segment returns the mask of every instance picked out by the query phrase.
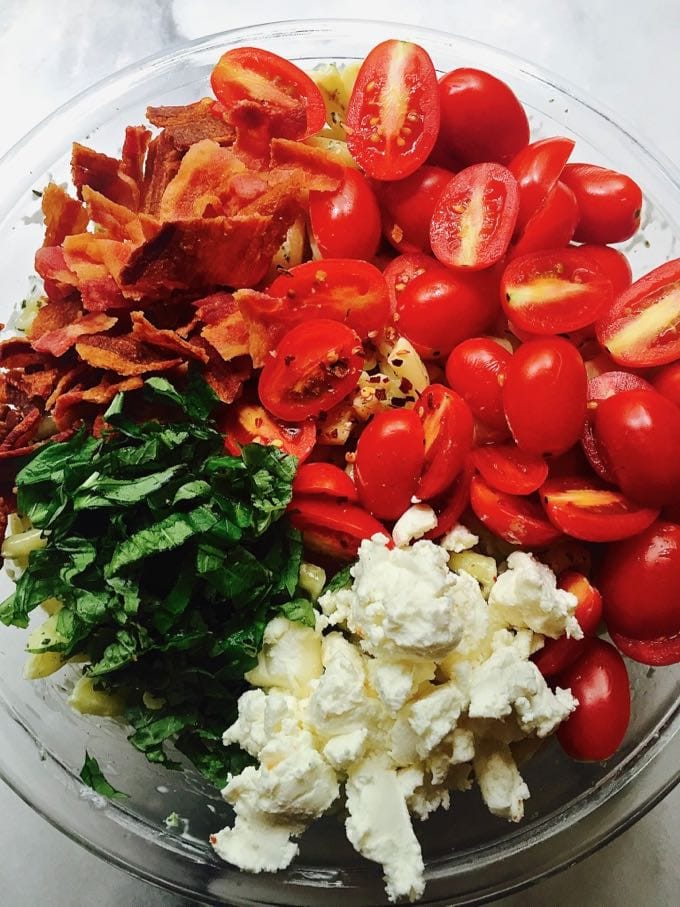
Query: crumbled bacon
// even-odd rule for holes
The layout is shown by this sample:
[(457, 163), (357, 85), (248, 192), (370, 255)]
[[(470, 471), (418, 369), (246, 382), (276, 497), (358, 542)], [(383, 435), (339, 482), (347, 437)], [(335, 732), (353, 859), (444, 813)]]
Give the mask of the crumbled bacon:
[(87, 228), (88, 220), (88, 215), (83, 205), (68, 194), (64, 188), (53, 183), (49, 183), (43, 192), (41, 205), (45, 224), (45, 235), (43, 245), (48, 247), (59, 246), (66, 236), (82, 232)]

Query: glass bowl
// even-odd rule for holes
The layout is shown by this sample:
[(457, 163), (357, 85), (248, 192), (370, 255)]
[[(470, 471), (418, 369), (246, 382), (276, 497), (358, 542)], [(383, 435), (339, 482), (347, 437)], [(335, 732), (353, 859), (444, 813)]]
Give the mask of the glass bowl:
[[(194, 772), (172, 773), (149, 763), (126, 742), (125, 728), (114, 720), (84, 718), (68, 709), (65, 692), (74, 681), (65, 671), (55, 678), (29, 683), (22, 678), (24, 632), (0, 629), (0, 772), (13, 789), (38, 812), (77, 842), (133, 874), (204, 903), (317, 905), (328, 903), (353, 905), (385, 903), (379, 868), (357, 856), (345, 840), (339, 817), (327, 817), (301, 838), (301, 854), (289, 869), (276, 875), (248, 875), (218, 861), (205, 841), (231, 818), (225, 803)], [(419, 42), (428, 50), (440, 72), (467, 64), (491, 71), (511, 84), (529, 111), (534, 135), (565, 134), (577, 140), (574, 160), (588, 160), (627, 172), (644, 187), (646, 198), (642, 231), (626, 248), (637, 274), (680, 254), (680, 177), (670, 164), (648, 150), (614, 120), (552, 76), (508, 54), (467, 39), (409, 25), (343, 20), (310, 20), (253, 26), (205, 38), (128, 68), (82, 93), (39, 125), (0, 162), (0, 272), (3, 276), (2, 321), (30, 290), (34, 251), (43, 240), (38, 199), (30, 190), (68, 179), (70, 143), (77, 139), (109, 153), (118, 153), (125, 125), (142, 123), (146, 104), (182, 104), (208, 94), (208, 74), (220, 54), (231, 46), (248, 45), (270, 49), (309, 69), (319, 62), (361, 59), (373, 45), (391, 36)], [(525, 822), (515, 827), (487, 814), (477, 792), (454, 794), (450, 812), (439, 812), (418, 828), (426, 861), (426, 903), (469, 904), (497, 897), (554, 872), (602, 846), (656, 804), (679, 781), (678, 696), (679, 667), (654, 670), (630, 664), (633, 689), (633, 720), (626, 741), (615, 757), (603, 764), (578, 764), (565, 757), (553, 742), (543, 747), (523, 771), (532, 793)], [(131, 795), (126, 801), (108, 802), (83, 786), (78, 776), (86, 748), (95, 756), (114, 785)], [(173, 812), (183, 818), (179, 827), (168, 827), (164, 819)], [(3, 573), (1, 594), (8, 594), (11, 584)]]

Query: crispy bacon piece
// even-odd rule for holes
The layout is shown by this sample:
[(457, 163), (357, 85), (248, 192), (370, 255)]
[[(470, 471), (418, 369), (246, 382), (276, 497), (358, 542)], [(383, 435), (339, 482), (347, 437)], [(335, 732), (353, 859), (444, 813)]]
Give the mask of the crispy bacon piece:
[(52, 358), (34, 350), (28, 338), (18, 337), (12, 337), (0, 342), (0, 367), (10, 370), (17, 368), (21, 368), (34, 371), (54, 366), (55, 362)]
[(201, 331), (201, 336), (217, 351), (224, 361), (229, 361), (235, 358), (249, 353), (248, 327), (238, 305), (232, 294), (226, 293), (216, 293), (197, 301), (197, 317), (204, 325)]
[(209, 357), (203, 349), (181, 338), (174, 330), (160, 329), (155, 326), (139, 311), (131, 312), (132, 330), (132, 335), (138, 340), (147, 344), (187, 358), (207, 363)]
[(69, 270), (75, 274), (78, 282), (100, 279), (110, 276), (117, 280), (120, 273), (132, 252), (132, 246), (112, 239), (89, 233), (84, 233), (67, 237), (63, 244), (64, 258)]
[(144, 160), (151, 137), (151, 133), (145, 126), (127, 126), (121, 156), (121, 172), (131, 178), (139, 188), (143, 179)]
[(64, 238), (69, 235), (85, 231), (88, 223), (88, 215), (83, 205), (67, 193), (64, 188), (53, 183), (49, 183), (44, 190), (41, 203), (45, 226), (45, 234), (43, 246), (50, 247), (60, 245)]
[(149, 147), (146, 160), (142, 190), (141, 210), (153, 216), (158, 214), (162, 197), (167, 186), (178, 172), (182, 156), (182, 152), (176, 147), (168, 133), (165, 129), (159, 136), (152, 140)]
[(234, 104), (229, 110), (227, 115), (236, 132), (234, 151), (251, 169), (258, 170), (267, 169), (269, 165), (270, 147), (272, 132), (272, 124), (271, 119), (266, 110), (261, 104), (253, 100), (244, 99)]
[(55, 385), (50, 395), (45, 402), (45, 408), (48, 412), (52, 410), (58, 399), (68, 391), (74, 389), (77, 384), (82, 386), (82, 382), (88, 375), (95, 374), (87, 364), (80, 362), (74, 367), (63, 373)]
[(216, 117), (213, 112), (215, 101), (210, 98), (204, 98), (188, 105), (174, 106), (148, 107), (146, 113), (147, 119), (154, 125), (165, 129), (168, 139), (177, 150), (184, 150), (204, 139), (211, 139), (222, 145), (231, 145), (235, 137), (235, 130), (220, 117)]
[(33, 407), (25, 413), (21, 419), (5, 436), (0, 444), (0, 452), (14, 450), (24, 447), (29, 444), (37, 432), (42, 415), (39, 407)]
[(292, 327), (304, 320), (304, 316), (298, 310), (291, 307), (288, 300), (270, 296), (264, 293), (249, 289), (237, 290), (234, 296), (247, 327), (249, 352), (255, 368), (263, 367), (269, 352), (276, 347), (284, 334)]
[(63, 394), (57, 399), (54, 409), (54, 418), (57, 425), (60, 429), (68, 429), (76, 422), (83, 418), (92, 407), (107, 407), (118, 393), (136, 390), (143, 386), (143, 380), (135, 375), (119, 382), (105, 376), (98, 385), (86, 389), (76, 388)]
[(136, 376), (151, 372), (165, 371), (182, 364), (182, 358), (163, 358), (158, 356), (157, 352), (137, 339), (131, 334), (116, 337), (95, 335), (80, 339), (76, 346), (76, 351), (82, 360), (93, 367), (109, 370), (121, 376)]
[(206, 139), (197, 143), (190, 148), (182, 160), (178, 172), (166, 188), (161, 201), (159, 216), (162, 221), (171, 221), (223, 214), (230, 195), (230, 188), (234, 175), (245, 171), (245, 165), (228, 148), (223, 148), (215, 142)]
[(118, 319), (102, 313), (88, 313), (72, 323), (51, 331), (46, 332), (33, 341), (33, 347), (40, 352), (47, 352), (56, 357), (62, 356), (73, 347), (81, 336), (100, 334), (107, 331), (117, 323)]
[(105, 154), (97, 152), (79, 143), (74, 143), (71, 161), (72, 180), (81, 199), (83, 186), (89, 186), (115, 202), (133, 210), (138, 210), (140, 202), (140, 189), (135, 180), (124, 172), (122, 162)]
[[(40, 307), (27, 331), (27, 337), (32, 342), (46, 334), (60, 329), (75, 322), (81, 313), (81, 308), (77, 299), (66, 299), (57, 301), (51, 301)], [(32, 348), (36, 349), (35, 343)], [(44, 350), (41, 352), (49, 352)]]
[(203, 376), (222, 402), (226, 404), (230, 404), (241, 395), (244, 383), (252, 376), (252, 366), (248, 357), (243, 356), (226, 363), (211, 345), (204, 338), (198, 337), (194, 342), (201, 345), (209, 357), (209, 361), (203, 372)]
[(50, 368), (32, 372), (24, 369), (15, 368), (3, 375), (5, 384), (3, 391), (6, 399), (13, 404), (24, 408), (30, 403), (41, 402), (41, 404), (50, 396), (59, 378), (60, 372), (58, 368)]
[(35, 257), (35, 268), (40, 277), (42, 277), (46, 294), (51, 301), (59, 301), (73, 294), (78, 283), (77, 277), (68, 267), (65, 260), (63, 249), (59, 246), (46, 246), (37, 250)]
[(86, 186), (82, 192), (82, 196), (87, 205), (90, 219), (96, 224), (104, 228), (107, 233), (107, 238), (120, 241), (131, 240), (134, 244), (139, 244), (153, 237), (160, 228), (159, 222), (154, 218), (146, 214), (133, 211), (110, 200), (100, 193)]
[(126, 298), (112, 277), (108, 276), (84, 281), (80, 285), (83, 308), (87, 311), (94, 312), (106, 312), (110, 310), (129, 310), (138, 304), (136, 300)]
[[(271, 167), (298, 172), (303, 171), (308, 177), (318, 179), (324, 177), (334, 182), (330, 189), (319, 189), (319, 191), (331, 191), (339, 187), (344, 175), (344, 168), (338, 158), (319, 148), (308, 145), (304, 143), (283, 138), (274, 138), (271, 142), (271, 152), (270, 163)], [(315, 185), (308, 188), (317, 188)]]

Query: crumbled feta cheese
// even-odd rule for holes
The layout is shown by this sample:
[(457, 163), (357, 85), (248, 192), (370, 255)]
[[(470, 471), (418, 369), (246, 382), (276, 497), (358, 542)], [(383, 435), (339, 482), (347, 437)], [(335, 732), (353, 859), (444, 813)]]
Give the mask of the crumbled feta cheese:
[(524, 814), (524, 801), (529, 798), (530, 793), (518, 770), (510, 749), (506, 744), (483, 741), (479, 746), (474, 758), (474, 770), (485, 804), (492, 814), (516, 822), (520, 821)]
[(472, 548), (479, 543), (479, 538), (461, 524), (457, 524), (441, 538), (439, 544), (446, 550), (450, 552), (459, 553)]
[(406, 547), (414, 540), (420, 539), (428, 532), (436, 527), (438, 521), (434, 509), (425, 503), (413, 503), (396, 522), (393, 528), (392, 535), (394, 543), (397, 547)]
[(253, 685), (266, 688), (279, 687), (301, 694), (307, 691), (311, 680), (319, 677), (322, 671), (321, 652), (321, 641), (314, 629), (303, 625), (298, 622), (292, 622), (283, 617), (276, 617), (267, 624), (257, 666), (245, 675), (245, 679)]
[(435, 661), (417, 661), (402, 659), (371, 658), (367, 664), (368, 674), (372, 685), (386, 708), (392, 712), (397, 712), (414, 693), (422, 683), (433, 679), (435, 672)]

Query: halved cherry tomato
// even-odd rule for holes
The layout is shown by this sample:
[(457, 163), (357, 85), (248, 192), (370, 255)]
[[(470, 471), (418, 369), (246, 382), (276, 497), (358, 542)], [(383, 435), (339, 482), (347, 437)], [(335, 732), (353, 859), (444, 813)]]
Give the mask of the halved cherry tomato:
[(472, 461), (486, 483), (497, 490), (513, 495), (528, 495), (538, 490), (548, 478), (548, 465), (542, 457), (525, 452), (512, 443), (493, 445), (477, 448), (472, 454)]
[(641, 188), (628, 176), (602, 167), (583, 163), (566, 164), (561, 178), (575, 194), (580, 212), (579, 222), (575, 235), (576, 242), (603, 244), (621, 242), (631, 237), (639, 227), (642, 202)]
[(430, 243), (435, 257), (447, 267), (474, 270), (487, 268), (499, 261), (507, 250), (516, 224), (519, 200), (516, 180), (508, 169), (499, 164), (483, 163), (468, 167), (453, 177), (439, 198), (434, 210), (430, 227)]
[(577, 247), (582, 255), (587, 255), (590, 260), (612, 283), (615, 298), (625, 291), (632, 284), (632, 271), (629, 261), (623, 252), (605, 245), (586, 244)]
[(598, 340), (618, 364), (633, 368), (663, 365), (680, 358), (680, 258), (662, 265), (632, 284), (629, 289), (621, 294), (596, 326)]
[(435, 166), (424, 165), (415, 172), (402, 180), (387, 182), (376, 182), (375, 189), (382, 211), (383, 233), (392, 246), (402, 253), (430, 252), (430, 223), (436, 204), (444, 189), (454, 175), (451, 171)]
[(268, 357), (260, 376), (258, 390), (261, 403), (275, 417), (291, 421), (299, 421), (328, 410), (354, 389), (363, 361), (363, 353), (359, 337), (351, 328), (338, 322), (325, 319), (315, 319), (298, 325), (285, 334), (273, 353)]
[(469, 503), (470, 495), (470, 485), (474, 471), (471, 461), (469, 457), (465, 462), (461, 471), (448, 489), (436, 499), (429, 502), (437, 516), (437, 526), (425, 534), (424, 538), (432, 540), (439, 538), (451, 530), (459, 521)]
[(659, 393), (680, 407), (680, 362), (676, 362), (664, 367), (652, 380), (652, 384)]
[(302, 532), (304, 541), (307, 547), (338, 560), (351, 561), (355, 559), (359, 545), (363, 539), (367, 539), (377, 534), (382, 534), (389, 538), (389, 534), (379, 521), (355, 504), (329, 500), (321, 496), (295, 496), (288, 506), (287, 512), (290, 523)]
[(615, 648), (603, 640), (595, 638), (589, 640), (577, 661), (558, 676), (556, 682), (561, 688), (569, 688), (579, 703), (578, 707), (557, 730), (557, 738), (565, 752), (574, 759), (588, 761), (603, 761), (614, 754), (624, 739), (630, 719), (630, 685), (625, 663)]
[(680, 633), (673, 636), (664, 636), (653, 639), (632, 639), (614, 631), (609, 631), (612, 640), (621, 653), (630, 659), (646, 665), (655, 666), (665, 666), (680, 663)]
[(368, 424), (360, 436), (357, 444), (354, 474), (360, 500), (363, 506), (377, 517), (385, 519), (397, 519), (409, 506), (417, 488), (424, 462), (425, 438), (421, 421), (414, 410), (391, 410), (377, 414)]
[(320, 192), (314, 191), (309, 193), (309, 212), (311, 228), (317, 247), (323, 258), (360, 259), (372, 259), (376, 252), (381, 238), (380, 210), (372, 188), (364, 176), (357, 169), (345, 168), (343, 183), (335, 192)]
[(529, 141), (529, 123), (523, 107), (509, 86), (487, 72), (470, 68), (459, 68), (442, 77), (439, 83), (439, 91), (441, 103), (441, 132), (442, 144), (464, 165), (492, 161), (507, 164)]
[(595, 439), (619, 487), (635, 501), (649, 507), (659, 507), (680, 501), (680, 408), (654, 390), (631, 390), (614, 395), (599, 403), (595, 415)]
[(489, 530), (512, 544), (528, 547), (546, 547), (562, 537), (562, 533), (548, 521), (538, 501), (531, 497), (511, 495), (492, 488), (477, 474), (472, 480), (470, 487), (470, 504), (476, 516)]
[(588, 380), (588, 412), (581, 441), (585, 453), (591, 466), (599, 476), (609, 483), (615, 483), (616, 479), (595, 434), (594, 425), (596, 411), (601, 402), (616, 394), (631, 390), (651, 390), (652, 386), (648, 382), (636, 375), (621, 371), (609, 371)]
[(594, 322), (613, 303), (613, 289), (611, 281), (577, 249), (565, 248), (556, 250), (529, 254), (513, 259), (504, 271), (501, 283), (501, 298), (503, 307), (509, 319), (521, 330), (538, 334), (556, 334), (580, 329)]
[(267, 445), (271, 444), (298, 458), (299, 462), (305, 461), (315, 444), (316, 436), (316, 427), (314, 421), (310, 419), (297, 423), (285, 423), (274, 418), (257, 402), (237, 401), (228, 407), (219, 427), (225, 435), (225, 447), (234, 456), (240, 455), (241, 447), (254, 442)]
[(505, 373), (512, 354), (491, 338), (475, 337), (459, 343), (450, 354), (446, 366), (446, 375), (449, 385), (463, 397), (472, 411), (475, 417), (485, 424), (507, 435), (508, 429), (503, 405), (502, 388), (505, 378)]
[(555, 456), (565, 452), (575, 444), (581, 436), (586, 414), (587, 384), (584, 364), (577, 350), (563, 338), (548, 337), (528, 341), (517, 350), (508, 364), (503, 389), (503, 402), (508, 423), (517, 445), (530, 453)]
[(387, 266), (382, 273), (387, 285), (393, 312), (397, 311), (399, 297), (410, 281), (423, 274), (432, 271), (444, 271), (443, 266), (433, 256), (416, 252), (397, 256)]
[(544, 202), (531, 217), (510, 249), (510, 253), (513, 257), (543, 250), (565, 247), (573, 237), (578, 219), (578, 206), (573, 192), (562, 182), (558, 182)]
[(583, 574), (573, 571), (566, 571), (558, 577), (558, 588), (569, 592), (575, 596), (578, 602), (574, 614), (584, 634), (584, 639), (579, 640), (565, 635), (556, 639), (546, 638), (543, 647), (531, 657), (544, 677), (549, 678), (558, 674), (576, 661), (586, 646), (585, 640), (589, 637), (596, 635), (602, 616), (602, 598), (600, 593)]
[(363, 62), (356, 79), (347, 108), (346, 121), (347, 141), (350, 152), (369, 177), (384, 180), (396, 180), (410, 175), (426, 160), (434, 145), (439, 130), (440, 110), (435, 69), (427, 52), (414, 43), (397, 40), (388, 40), (373, 48)]
[(399, 329), (407, 336), (421, 356), (427, 359), (438, 359), (448, 355), (456, 345), (472, 336), (481, 333), (491, 325), (499, 309), (495, 278), (492, 274), (466, 274), (449, 271), (441, 267), (429, 270), (408, 282), (397, 298), (397, 310), (399, 317)]
[(306, 262), (294, 267), (277, 277), (268, 289), (269, 295), (287, 299), (294, 317), (306, 320), (314, 318), (332, 318), (346, 323), (363, 338), (384, 327), (390, 313), (390, 305), (388, 289), (382, 274), (376, 267), (368, 262), (355, 259), (334, 259)]
[(470, 409), (459, 394), (440, 384), (432, 384), (424, 390), (415, 408), (415, 412), (421, 420), (425, 439), (424, 464), (416, 494), (422, 500), (430, 500), (445, 491), (460, 472), (472, 446), (473, 436), (473, 421)]
[(330, 463), (322, 462), (309, 462), (299, 467), (292, 483), (293, 496), (308, 495), (319, 495), (352, 502), (358, 501), (358, 494), (353, 481), (345, 471)]
[(659, 509), (642, 507), (629, 499), (620, 491), (603, 485), (594, 479), (575, 476), (547, 480), (541, 489), (540, 493), (547, 516), (556, 527), (571, 537), (592, 542), (608, 542), (617, 541), (638, 534), (650, 526), (658, 516)]
[(326, 109), (320, 90), (307, 74), (289, 61), (271, 52), (255, 48), (243, 47), (230, 50), (223, 54), (211, 73), (211, 85), (216, 97), (228, 114), (240, 101), (255, 101), (266, 113), (271, 122), (273, 135), (299, 140), (318, 132), (326, 123)]
[(575, 144), (573, 140), (563, 137), (558, 136), (536, 141), (522, 148), (507, 166), (517, 180), (519, 191), (519, 211), (517, 221), (517, 230), (521, 231), (527, 224), (532, 216), (541, 208), (556, 185)]

